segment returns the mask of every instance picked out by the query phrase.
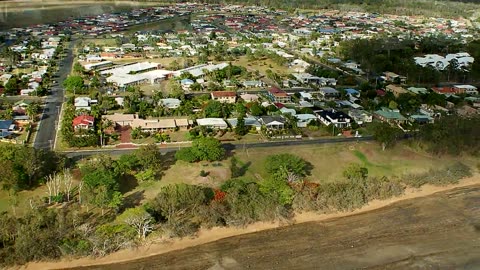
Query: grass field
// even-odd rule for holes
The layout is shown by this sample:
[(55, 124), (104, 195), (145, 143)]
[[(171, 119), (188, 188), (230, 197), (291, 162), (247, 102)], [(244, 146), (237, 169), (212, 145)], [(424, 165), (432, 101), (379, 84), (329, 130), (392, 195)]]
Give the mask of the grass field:
[[(380, 146), (375, 143), (364, 143), (338, 144), (331, 144), (312, 146), (301, 146), (270, 148), (238, 149), (233, 155), (247, 168), (244, 176), (257, 180), (266, 179), (268, 175), (264, 168), (264, 163), (267, 156), (275, 154), (292, 153), (306, 159), (313, 165), (313, 169), (307, 180), (319, 183), (337, 181), (343, 178), (342, 174), (345, 168), (351, 163), (358, 163), (368, 169), (370, 176), (400, 176), (408, 174), (425, 172), (433, 168), (438, 168), (454, 162), (460, 158), (442, 157), (432, 157), (422, 152), (418, 153), (407, 147), (401, 145), (383, 152)], [(230, 178), (230, 157), (219, 163), (209, 163), (203, 162), (191, 164), (183, 162), (174, 163), (165, 171), (160, 181), (154, 183), (142, 184), (130, 192), (141, 192), (147, 200), (153, 198), (161, 187), (169, 184), (180, 183), (196, 184), (208, 186), (217, 187)], [(201, 170), (209, 171), (209, 176), (204, 178), (199, 175)], [(476, 164), (466, 159), (460, 159), (470, 165)]]
[(116, 39), (112, 38), (85, 38), (87, 39), (82, 39), (82, 43), (85, 47), (85, 45), (93, 44), (96, 46), (104, 46), (111, 47), (116, 46)]
[(261, 73), (259, 74), (265, 75), (267, 70), (269, 69), (276, 73), (277, 73), (282, 76), (286, 76), (290, 73), (289, 68), (286, 66), (281, 66), (277, 64), (270, 59), (266, 58), (267, 59), (261, 60), (249, 61), (246, 56), (241, 56), (236, 60), (231, 63), (234, 65), (242, 66), (246, 68), (247, 68), (248, 71), (253, 71), (257, 70)]

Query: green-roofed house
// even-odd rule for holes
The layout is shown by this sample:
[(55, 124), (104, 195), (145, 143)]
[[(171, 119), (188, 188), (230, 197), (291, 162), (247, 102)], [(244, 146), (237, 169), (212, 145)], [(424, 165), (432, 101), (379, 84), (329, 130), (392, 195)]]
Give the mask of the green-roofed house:
[(428, 89), (420, 87), (411, 87), (407, 88), (408, 91), (414, 94), (426, 94), (428, 93)]
[(408, 120), (401, 114), (400, 114), (399, 110), (394, 110), (384, 107), (381, 108), (381, 109), (374, 112), (374, 117), (382, 121), (382, 122), (386, 122), (390, 124), (401, 124), (406, 122)]

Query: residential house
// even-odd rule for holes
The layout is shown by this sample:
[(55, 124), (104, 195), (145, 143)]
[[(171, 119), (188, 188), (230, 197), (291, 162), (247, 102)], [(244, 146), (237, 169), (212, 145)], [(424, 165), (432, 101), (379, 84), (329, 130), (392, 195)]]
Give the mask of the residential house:
[(311, 93), (305, 92), (303, 91), (299, 93), (302, 100), (304, 100), (308, 101), (313, 99), (313, 97)]
[(331, 99), (336, 98), (340, 96), (340, 93), (335, 89), (331, 87), (321, 87), (318, 92), (323, 99)]
[(479, 93), (477, 89), (477, 87), (470, 85), (454, 85), (454, 87), (453, 87), (457, 93), (464, 93), (468, 95), (478, 95)]
[(363, 125), (365, 123), (370, 123), (373, 121), (373, 117), (372, 114), (363, 110), (358, 110), (355, 109), (348, 111), (348, 115), (359, 125)]
[(228, 124), (226, 123), (224, 119), (220, 118), (200, 118), (202, 119), (197, 119), (196, 121), (199, 126), (203, 126), (208, 128), (217, 129), (226, 129), (228, 128)]
[(402, 87), (397, 85), (391, 84), (389, 85), (387, 85), (385, 89), (387, 90), (385, 91), (391, 92), (397, 97), (401, 94), (408, 93), (408, 91)]
[(429, 91), (425, 88), (421, 87), (410, 87), (406, 89), (408, 90), (408, 91), (414, 94), (427, 94), (428, 92)]
[(120, 126), (132, 126), (132, 124), (135, 119), (138, 119), (138, 116), (135, 114), (124, 114), (116, 113), (112, 115), (106, 115), (102, 116), (102, 119), (111, 121), (117, 125)]
[(431, 89), (435, 92), (439, 94), (448, 95), (452, 95), (459, 94), (463, 93), (463, 91), (457, 88), (456, 90), (454, 87), (443, 86), (445, 87), (432, 87)]
[(297, 118), (297, 127), (301, 128), (305, 128), (310, 122), (318, 119), (317, 116), (316, 116), (312, 114), (298, 114), (294, 116)]
[(286, 120), (282, 117), (278, 116), (262, 116), (259, 118), (259, 122), (268, 129), (284, 129), (285, 127)]
[[(261, 130), (261, 124), (256, 118), (250, 117), (246, 117), (245, 119), (244, 117), (245, 125), (246, 126), (250, 128), (250, 129), (254, 129), (258, 131)], [(232, 119), (227, 119), (227, 121), (230, 125), (232, 128), (236, 128), (238, 121), (238, 119), (236, 118), (230, 118)]]
[(305, 72), (305, 71), (310, 65), (310, 64), (303, 60), (299, 59), (295, 59), (290, 63), (289, 67), (295, 71), (296, 72)]
[(232, 91), (213, 91), (215, 92), (211, 92), (211, 98), (222, 103), (235, 103), (236, 101), (236, 93)]
[(406, 122), (407, 120), (397, 109), (393, 110), (385, 107), (382, 107), (381, 109), (374, 112), (374, 117), (384, 122), (386, 122), (390, 124), (401, 124)]
[(31, 104), (34, 102), (30, 100), (26, 100), (22, 99), (14, 103), (13, 107), (12, 105), (12, 110), (15, 112), (20, 111), (25, 112), (26, 108)]
[(243, 81), (242, 84), (243, 87), (248, 88), (259, 88), (264, 87), (264, 83), (261, 81)]
[(409, 118), (410, 121), (415, 123), (422, 124), (433, 123), (434, 121), (435, 120), (431, 117), (427, 115), (421, 114), (414, 114), (416, 115), (411, 115)]
[(174, 109), (179, 108), (181, 104), (181, 100), (174, 98), (164, 98), (166, 99), (161, 99), (159, 100), (159, 104), (160, 104), (164, 107), (170, 109)]
[(339, 111), (334, 109), (331, 109), (327, 110), (322, 110), (313, 112), (317, 115), (317, 116), (320, 121), (327, 126), (333, 125), (338, 128), (346, 128), (351, 126), (351, 118), (346, 114), (341, 111)]
[(132, 121), (131, 127), (134, 128), (140, 128), (143, 132), (147, 132), (151, 133), (158, 132), (172, 131), (176, 129), (177, 125), (176, 127), (175, 119), (143, 119), (137, 118)]
[(479, 111), (476, 109), (468, 105), (463, 105), (462, 107), (458, 108), (455, 109), (455, 112), (459, 115), (465, 117), (467, 117), (477, 115), (479, 114)]
[(0, 120), (0, 132), (4, 133), (5, 132), (12, 132), (16, 130), (16, 126), (13, 120)]
[(291, 102), (291, 97), (284, 91), (278, 88), (274, 87), (272, 87), (267, 93), (268, 96), (273, 102), (278, 103), (287, 103)]
[(177, 128), (181, 130), (185, 130), (189, 128), (192, 124), (192, 121), (187, 119), (188, 118), (181, 118), (179, 119), (175, 119), (175, 123)]
[(292, 73), (292, 76), (299, 82), (303, 84), (315, 84), (319, 85), (322, 81), (323, 80), (319, 77), (308, 73)]
[(246, 102), (257, 102), (259, 99), (258, 95), (254, 94), (250, 94), (247, 93), (240, 95), (240, 98), (244, 100)]
[(75, 130), (88, 130), (93, 129), (94, 125), (94, 117), (89, 115), (82, 115), (75, 117), (72, 122), (72, 124)]
[(101, 62), (86, 64), (83, 66), (87, 72), (88, 71), (97, 70), (108, 67), (113, 65), (113, 62), (109, 61), (103, 61)]
[(87, 97), (76, 97), (74, 101), (74, 105), (77, 111), (78, 110), (86, 110), (90, 111), (91, 109), (91, 105), (97, 103), (97, 100), (92, 100), (91, 98)]
[(283, 114), (289, 114), (293, 116), (296, 115), (296, 110), (294, 109), (289, 108), (285, 107), (281, 107), (283, 108), (280, 108), (280, 112)]
[(386, 72), (384, 73), (385, 79), (386, 81), (399, 84), (405, 84), (407, 78), (404, 76), (402, 76), (392, 72)]
[(357, 90), (352, 88), (348, 88), (346, 89), (345, 90), (346, 94), (351, 97), (358, 98), (360, 97), (360, 92)]
[(195, 82), (193, 80), (189, 79), (182, 79), (180, 82), (182, 89), (185, 91), (189, 90), (192, 84), (193, 85)]

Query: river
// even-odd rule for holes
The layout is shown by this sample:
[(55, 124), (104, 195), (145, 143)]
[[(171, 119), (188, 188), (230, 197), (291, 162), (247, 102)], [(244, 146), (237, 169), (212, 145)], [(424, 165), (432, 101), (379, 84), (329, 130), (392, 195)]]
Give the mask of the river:
[(48, 23), (53, 23), (71, 18), (75, 18), (87, 16), (92, 16), (107, 13), (121, 12), (144, 7), (146, 4), (135, 2), (128, 3), (124, 2), (106, 2), (98, 3), (79, 2), (81, 3), (70, 2), (63, 4), (57, 4), (53, 5), (45, 4), (41, 4), (44, 2), (33, 2), (29, 5), (25, 4), (15, 4), (11, 2), (0, 2), (0, 30), (4, 30), (15, 27), (25, 27), (30, 25)]

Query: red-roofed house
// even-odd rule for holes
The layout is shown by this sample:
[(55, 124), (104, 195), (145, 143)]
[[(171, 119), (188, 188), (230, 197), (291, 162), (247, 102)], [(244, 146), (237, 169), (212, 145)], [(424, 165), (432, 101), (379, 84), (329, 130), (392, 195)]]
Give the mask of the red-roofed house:
[(74, 118), (72, 124), (75, 130), (88, 129), (92, 129), (94, 126), (94, 118), (93, 116), (85, 115), (81, 115)]
[(272, 100), (273, 102), (280, 103), (288, 103), (291, 101), (291, 97), (284, 91), (278, 88), (274, 87), (272, 87), (267, 93)]
[(454, 87), (432, 87), (432, 90), (437, 93), (440, 94), (460, 94), (461, 92), (456, 90)]
[(236, 93), (232, 91), (215, 91), (210, 93), (213, 100), (216, 100), (222, 103), (235, 103), (236, 101)]

